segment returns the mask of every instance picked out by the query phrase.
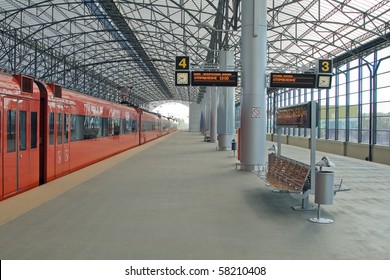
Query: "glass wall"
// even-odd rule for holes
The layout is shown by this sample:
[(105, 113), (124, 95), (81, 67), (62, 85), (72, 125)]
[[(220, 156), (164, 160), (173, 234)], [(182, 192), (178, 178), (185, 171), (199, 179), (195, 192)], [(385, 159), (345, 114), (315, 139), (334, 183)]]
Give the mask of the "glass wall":
[[(267, 101), (267, 133), (276, 133), (274, 119), (276, 108), (293, 105), (315, 100), (320, 104), (320, 118), (318, 132), (318, 137), (324, 139), (381, 145), (390, 146), (390, 48), (388, 47), (362, 58), (354, 60), (333, 70), (332, 88), (319, 90), (315, 89), (279, 89), (269, 94)], [(282, 133), (292, 135), (306, 137), (310, 136), (309, 129), (289, 128), (283, 128)]]

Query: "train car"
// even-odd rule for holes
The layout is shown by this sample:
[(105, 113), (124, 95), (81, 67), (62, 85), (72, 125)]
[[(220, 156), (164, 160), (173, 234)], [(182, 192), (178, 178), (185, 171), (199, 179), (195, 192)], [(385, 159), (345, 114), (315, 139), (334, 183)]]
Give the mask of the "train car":
[(39, 141), (40, 97), (40, 92), (33, 79), (22, 75), (14, 76), (0, 73), (0, 157), (1, 193), (0, 200), (4, 199), (37, 186), (39, 182), (39, 158), (40, 152)]
[(171, 118), (168, 118), (167, 127), (168, 133), (173, 133), (171, 132), (177, 131), (177, 122)]
[(41, 182), (47, 182), (128, 149), (139, 145), (139, 131), (138, 127), (139, 119), (139, 113), (133, 108), (111, 103), (110, 102), (64, 89), (57, 85), (45, 85), (41, 84), (40, 87), (42, 92), (43, 100), (44, 129), (42, 131), (44, 142), (43, 165), (44, 174), (41, 174)]
[(177, 122), (173, 121), (171, 121), (170, 124), (169, 133), (171, 133), (177, 131)]
[(155, 139), (163, 135), (161, 128), (161, 121), (158, 115), (138, 109), (121, 105), (68, 90), (54, 84), (46, 84), (21, 75), (13, 76), (0, 73), (0, 178), (0, 201), (42, 184), (48, 182), (111, 156)]
[(160, 129), (160, 125), (159, 116), (156, 114), (150, 112), (144, 111), (143, 110), (140, 116), (140, 144), (143, 144), (156, 139), (161, 135)]
[(160, 118), (161, 126), (161, 134), (162, 136), (167, 134), (171, 131), (169, 131), (171, 120), (170, 118), (167, 118), (163, 116)]

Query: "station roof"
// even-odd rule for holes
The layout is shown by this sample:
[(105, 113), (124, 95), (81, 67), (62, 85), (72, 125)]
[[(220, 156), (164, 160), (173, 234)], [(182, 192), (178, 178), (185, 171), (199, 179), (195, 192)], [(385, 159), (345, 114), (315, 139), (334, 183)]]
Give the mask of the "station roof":
[[(154, 101), (173, 100), (187, 102), (199, 102), (205, 90), (194, 87), (174, 87), (175, 56), (188, 55), (191, 60), (191, 69), (218, 68), (218, 49), (233, 49), (238, 72), (240, 70), (241, 0), (136, 0), (132, 1), (110, 0), (0, 0), (0, 68), (16, 73), (22, 73), (94, 96), (118, 102), (125, 101), (141, 106)], [(332, 58), (336, 64), (367, 55), (374, 48), (388, 47), (390, 39), (390, 0), (267, 0), (268, 43), (267, 72), (300, 72), (313, 68), (318, 58)], [(236, 90), (236, 99), (239, 100), (240, 86)], [(206, 22), (213, 28), (204, 28)]]

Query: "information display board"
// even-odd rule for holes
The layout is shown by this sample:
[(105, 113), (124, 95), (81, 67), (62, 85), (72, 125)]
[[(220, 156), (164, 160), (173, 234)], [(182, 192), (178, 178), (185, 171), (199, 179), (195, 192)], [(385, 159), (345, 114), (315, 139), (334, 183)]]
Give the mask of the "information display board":
[(271, 73), (270, 80), (270, 87), (293, 88), (316, 88), (316, 82), (317, 75), (315, 74), (290, 73), (289, 73)]
[(237, 82), (238, 76), (236, 71), (227, 71), (223, 72), (217, 71), (192, 71), (191, 74), (191, 85), (194, 86), (208, 86), (219, 87), (217, 86), (224, 87), (235, 87), (237, 86)]
[[(285, 107), (277, 109), (276, 114), (276, 122), (277, 126), (289, 127), (310, 128), (311, 126), (311, 102), (307, 102), (309, 103), (300, 104), (292, 106)], [(315, 101), (316, 120), (316, 127), (318, 127), (319, 113), (318, 103)]]

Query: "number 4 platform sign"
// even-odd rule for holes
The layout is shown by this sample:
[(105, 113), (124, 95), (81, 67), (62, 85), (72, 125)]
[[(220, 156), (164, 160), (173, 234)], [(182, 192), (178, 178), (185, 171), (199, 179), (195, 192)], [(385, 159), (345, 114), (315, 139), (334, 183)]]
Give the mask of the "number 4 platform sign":
[(189, 56), (176, 56), (176, 64), (175, 69), (178, 70), (189, 70), (189, 66), (190, 62), (189, 60)]
[(190, 63), (189, 56), (176, 56), (175, 70), (175, 86), (189, 86), (190, 84), (190, 74), (189, 67)]

